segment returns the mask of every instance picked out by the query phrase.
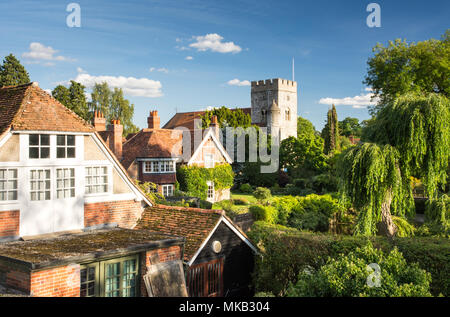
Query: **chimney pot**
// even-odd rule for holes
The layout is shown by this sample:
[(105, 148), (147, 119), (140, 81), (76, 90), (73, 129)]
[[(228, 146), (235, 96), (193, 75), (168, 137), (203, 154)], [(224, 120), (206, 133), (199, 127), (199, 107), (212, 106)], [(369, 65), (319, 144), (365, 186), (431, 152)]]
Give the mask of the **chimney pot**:
[(154, 110), (153, 109), (150, 113), (150, 117), (149, 115), (147, 122), (148, 120), (148, 128), (151, 129), (156, 129), (154, 130), (160, 129), (160, 118), (158, 115), (158, 111)]

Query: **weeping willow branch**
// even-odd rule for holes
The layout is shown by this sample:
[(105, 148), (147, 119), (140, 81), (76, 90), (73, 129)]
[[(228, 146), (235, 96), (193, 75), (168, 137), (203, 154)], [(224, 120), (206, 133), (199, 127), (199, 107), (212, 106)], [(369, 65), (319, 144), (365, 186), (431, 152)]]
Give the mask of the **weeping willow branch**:
[(352, 203), (355, 208), (360, 211), (358, 220), (355, 230), (355, 234), (366, 235), (372, 235), (378, 232), (387, 235), (395, 234), (396, 229), (392, 219), (392, 215), (402, 217), (414, 215), (414, 203), (409, 182), (410, 176), (414, 176), (422, 180), (430, 200), (435, 199), (438, 194), (439, 184), (446, 185), (450, 151), (450, 104), (448, 99), (436, 94), (422, 95), (418, 96), (409, 94), (398, 98), (384, 106), (375, 119), (375, 123), (371, 128), (372, 143), (368, 143), (349, 149), (344, 155), (339, 165), (339, 171), (342, 184), (342, 192)]

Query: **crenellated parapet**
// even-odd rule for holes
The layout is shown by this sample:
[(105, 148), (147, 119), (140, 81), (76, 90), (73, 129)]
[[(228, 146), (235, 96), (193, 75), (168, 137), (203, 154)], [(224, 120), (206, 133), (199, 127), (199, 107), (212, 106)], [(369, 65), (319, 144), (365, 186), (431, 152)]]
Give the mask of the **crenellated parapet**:
[(297, 90), (297, 82), (285, 79), (277, 78), (273, 79), (270, 79), (257, 81), (253, 81), (251, 84), (251, 88), (253, 92), (257, 92), (271, 90), (286, 90), (296, 92)]

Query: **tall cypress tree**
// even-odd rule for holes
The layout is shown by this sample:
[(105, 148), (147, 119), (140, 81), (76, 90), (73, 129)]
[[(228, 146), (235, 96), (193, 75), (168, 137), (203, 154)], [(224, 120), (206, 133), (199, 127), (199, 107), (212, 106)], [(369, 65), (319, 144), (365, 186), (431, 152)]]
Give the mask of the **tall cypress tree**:
[(0, 65), (0, 87), (7, 86), (12, 86), (26, 84), (30, 82), (29, 74), (24, 67), (16, 57), (12, 53), (11, 55), (6, 56), (4, 60), (2, 65)]
[(332, 153), (336, 150), (339, 150), (339, 126), (336, 108), (333, 104), (331, 109), (327, 112), (327, 122), (322, 132), (322, 136), (325, 142), (324, 147), (324, 153), (328, 155)]

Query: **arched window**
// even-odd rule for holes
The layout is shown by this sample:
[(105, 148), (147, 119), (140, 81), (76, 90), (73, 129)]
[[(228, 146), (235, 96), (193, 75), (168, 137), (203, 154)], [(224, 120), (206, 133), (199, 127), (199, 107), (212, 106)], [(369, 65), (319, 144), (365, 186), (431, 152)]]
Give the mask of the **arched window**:
[(267, 110), (262, 110), (261, 113), (262, 118), (262, 122), (266, 122), (267, 120)]
[(291, 119), (290, 109), (287, 109), (285, 112), (285, 119), (286, 121), (290, 121)]

